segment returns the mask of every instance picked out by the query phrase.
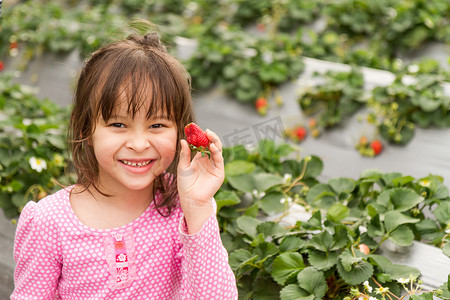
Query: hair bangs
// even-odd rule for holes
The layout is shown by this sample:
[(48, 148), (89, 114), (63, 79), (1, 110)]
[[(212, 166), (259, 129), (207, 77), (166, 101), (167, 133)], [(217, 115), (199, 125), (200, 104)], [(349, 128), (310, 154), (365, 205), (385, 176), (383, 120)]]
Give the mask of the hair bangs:
[[(133, 118), (142, 108), (146, 108), (146, 118), (167, 118), (173, 121), (181, 119), (180, 109), (176, 109), (184, 106), (186, 93), (178, 81), (179, 73), (173, 70), (173, 66), (167, 64), (164, 59), (156, 55), (151, 57), (146, 57), (139, 55), (133, 55), (131, 61), (129, 56), (123, 60), (119, 57), (111, 67), (108, 75), (101, 89), (97, 108), (96, 110), (106, 122), (112, 116), (119, 105), (125, 105), (128, 114)], [(185, 82), (189, 79), (184, 78)]]

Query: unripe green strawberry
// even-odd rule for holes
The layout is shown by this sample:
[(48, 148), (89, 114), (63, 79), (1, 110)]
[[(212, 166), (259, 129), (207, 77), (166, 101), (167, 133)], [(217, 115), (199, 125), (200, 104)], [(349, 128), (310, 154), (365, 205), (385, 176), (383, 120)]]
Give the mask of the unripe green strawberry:
[(185, 126), (186, 141), (187, 141), (191, 150), (201, 152), (203, 157), (207, 153), (209, 157), (210, 156), (210, 152), (208, 148), (209, 144), (209, 140), (205, 133), (197, 124), (193, 123), (189, 123), (189, 124)]

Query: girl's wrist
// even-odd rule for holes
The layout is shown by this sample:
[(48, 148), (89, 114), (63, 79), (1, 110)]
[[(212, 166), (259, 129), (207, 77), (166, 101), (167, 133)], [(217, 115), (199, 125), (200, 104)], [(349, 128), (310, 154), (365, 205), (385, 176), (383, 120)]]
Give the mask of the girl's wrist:
[(211, 216), (214, 212), (214, 208), (212, 203), (212, 199), (206, 202), (202, 202), (194, 201), (196, 202), (188, 201), (183, 202), (180, 198), (181, 202), (181, 205), (188, 230), (188, 234), (194, 234), (200, 231), (203, 225)]

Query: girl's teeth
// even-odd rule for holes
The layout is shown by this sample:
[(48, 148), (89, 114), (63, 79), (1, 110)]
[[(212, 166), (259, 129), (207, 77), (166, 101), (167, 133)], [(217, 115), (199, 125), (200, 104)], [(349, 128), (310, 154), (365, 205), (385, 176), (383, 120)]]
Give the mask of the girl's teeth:
[(150, 161), (135, 163), (136, 162), (131, 162), (123, 160), (122, 162), (127, 165), (134, 167), (142, 167), (147, 165), (151, 162)]

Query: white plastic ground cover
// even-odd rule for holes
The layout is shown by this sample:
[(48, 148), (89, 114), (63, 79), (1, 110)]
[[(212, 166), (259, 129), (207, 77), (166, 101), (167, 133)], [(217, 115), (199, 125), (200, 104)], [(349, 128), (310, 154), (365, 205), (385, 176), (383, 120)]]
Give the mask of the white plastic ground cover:
[[(329, 71), (347, 72), (351, 70), (351, 66), (346, 64), (339, 63), (321, 60), (313, 58), (305, 57), (304, 56), (303, 60), (305, 64), (305, 68), (304, 72), (300, 75), (299, 84), (301, 84), (302, 79), (309, 77), (315, 72), (322, 73)], [(393, 83), (395, 79), (395, 75), (388, 71), (364, 67), (360, 67), (364, 77), (365, 85), (365, 89), (371, 89), (377, 86), (387, 86)], [(417, 81), (411, 76), (404, 76), (402, 82), (405, 84), (413, 84)], [(446, 95), (450, 95), (450, 83), (445, 83), (443, 86), (444, 92)]]

